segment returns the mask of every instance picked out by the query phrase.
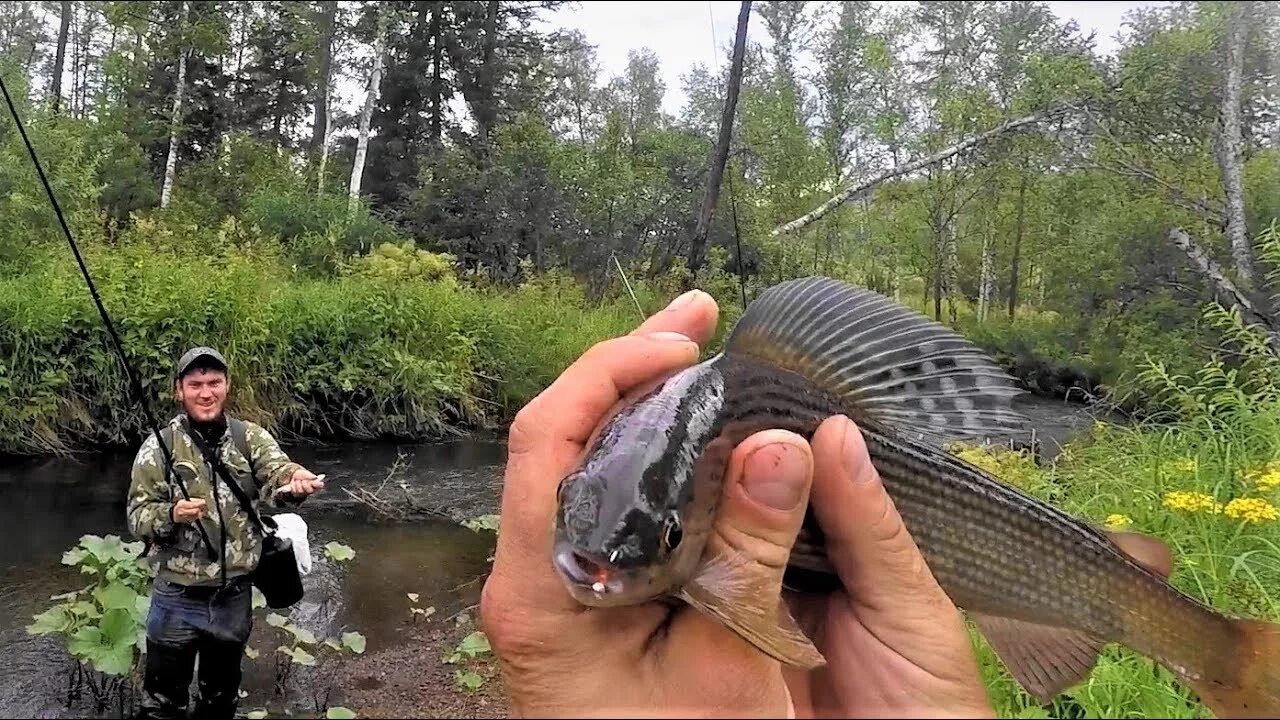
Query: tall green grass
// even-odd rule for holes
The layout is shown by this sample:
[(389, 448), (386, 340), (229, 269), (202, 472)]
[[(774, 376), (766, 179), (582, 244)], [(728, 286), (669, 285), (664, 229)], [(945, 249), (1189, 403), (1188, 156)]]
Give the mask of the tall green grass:
[[(237, 412), (282, 432), (318, 437), (431, 437), (502, 422), (593, 342), (630, 330), (639, 319), (630, 298), (588, 299), (576, 284), (549, 277), (509, 291), (464, 288), (450, 276), (435, 280), (351, 271), (334, 278), (311, 279), (264, 249), (230, 247), (203, 255), (140, 245), (86, 248), (87, 262), (130, 361), (158, 413), (172, 412), (172, 363), (189, 345), (208, 344), (221, 348), (232, 364), (232, 402)], [(54, 261), (0, 281), (0, 453), (58, 452), (86, 446), (131, 444), (146, 430), (100, 317), (74, 264)]]
[[(1178, 375), (1159, 362), (1150, 362), (1138, 375), (1162, 410), (1145, 422), (1127, 428), (1096, 422), (1091, 431), (1073, 441), (1051, 466), (1038, 466), (1027, 455), (973, 447), (958, 454), (1037, 496), (1098, 525), (1149, 533), (1168, 544), (1176, 559), (1170, 581), (1176, 588), (1228, 614), (1280, 621), (1280, 463), (1280, 364), (1272, 354), (1259, 352), (1260, 336), (1243, 327), (1236, 318), (1215, 307), (1205, 312), (1207, 322), (1222, 326), (1248, 358), (1232, 370), (1215, 360), (1196, 373)], [(983, 638), (975, 630), (973, 637), (996, 709), (1002, 717), (1208, 717), (1208, 712), (1192, 692), (1151, 660), (1114, 645), (1108, 647), (1091, 676), (1044, 708), (1017, 688)]]

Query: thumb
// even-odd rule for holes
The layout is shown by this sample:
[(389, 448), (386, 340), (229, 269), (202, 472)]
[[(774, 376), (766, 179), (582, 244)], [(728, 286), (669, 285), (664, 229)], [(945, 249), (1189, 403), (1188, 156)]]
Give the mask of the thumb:
[(716, 523), (716, 534), (739, 552), (763, 566), (777, 571), (777, 585), (781, 589), (781, 576), (803, 521), (813, 476), (814, 457), (807, 442), (800, 436), (784, 430), (769, 430), (754, 434), (738, 445), (731, 456), (727, 470), (721, 508)]
[(951, 602), (935, 579), (872, 463), (862, 434), (847, 417), (837, 416), (825, 421), (814, 435), (813, 448), (815, 462), (814, 513), (825, 537), (828, 556), (858, 613), (880, 617), (893, 624), (924, 627), (937, 621), (940, 611), (952, 607)]

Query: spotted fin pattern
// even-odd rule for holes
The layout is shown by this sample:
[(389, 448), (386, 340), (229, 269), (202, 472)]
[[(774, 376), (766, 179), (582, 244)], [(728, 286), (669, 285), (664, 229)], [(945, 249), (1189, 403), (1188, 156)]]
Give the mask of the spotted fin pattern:
[(761, 293), (743, 315), (726, 342), (725, 352), (771, 363), (801, 375), (843, 400), (875, 422), (909, 437), (938, 444), (955, 439), (1002, 438), (1026, 432), (1027, 418), (1012, 409), (1012, 400), (1024, 392), (985, 352), (952, 330), (884, 296), (825, 277), (809, 277), (780, 283)]

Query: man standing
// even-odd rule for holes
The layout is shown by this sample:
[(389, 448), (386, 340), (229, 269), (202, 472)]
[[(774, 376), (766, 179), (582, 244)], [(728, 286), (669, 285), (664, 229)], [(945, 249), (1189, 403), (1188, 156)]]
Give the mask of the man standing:
[[(191, 496), (187, 501), (166, 476), (165, 460), (153, 434), (143, 442), (133, 465), (127, 508), (128, 527), (134, 536), (149, 543), (156, 572), (146, 629), (146, 658), (140, 716), (151, 718), (186, 717), (189, 689), (197, 656), (199, 664), (196, 718), (233, 718), (237, 706), (243, 652), (252, 627), (252, 578), (261, 554), (262, 536), (221, 474), (215, 473), (215, 462), (254, 505), (280, 506), (299, 503), (307, 496), (323, 488), (323, 481), (287, 456), (264, 427), (228, 416), (224, 410), (230, 383), (226, 358), (209, 346), (189, 349), (175, 367), (175, 392), (182, 409), (161, 431), (172, 457), (174, 470)], [(202, 525), (213, 549), (204, 544), (196, 523)]]

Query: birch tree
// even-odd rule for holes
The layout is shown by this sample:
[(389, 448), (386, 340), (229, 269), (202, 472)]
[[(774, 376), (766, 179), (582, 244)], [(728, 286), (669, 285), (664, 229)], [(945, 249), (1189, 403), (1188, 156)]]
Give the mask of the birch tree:
[[(182, 113), (182, 107), (186, 81), (187, 59), (187, 43), (184, 39), (180, 44), (178, 76), (174, 93), (174, 99), (170, 119), (169, 147), (166, 162), (160, 204), (162, 208), (167, 208), (170, 202), (175, 178), (178, 149), (178, 136)], [(180, 35), (186, 31), (189, 9), (189, 0), (183, 0), (178, 31)]]
[(349, 212), (354, 213), (358, 203), (368, 149), (370, 124), (381, 81), (388, 20), (391, 11), (385, 8), (377, 10), (377, 32), (373, 52), (373, 65), (370, 75), (364, 104), (361, 114), (355, 156), (349, 186)]

